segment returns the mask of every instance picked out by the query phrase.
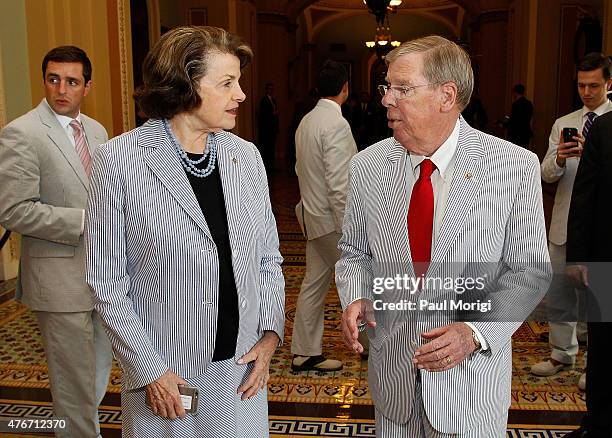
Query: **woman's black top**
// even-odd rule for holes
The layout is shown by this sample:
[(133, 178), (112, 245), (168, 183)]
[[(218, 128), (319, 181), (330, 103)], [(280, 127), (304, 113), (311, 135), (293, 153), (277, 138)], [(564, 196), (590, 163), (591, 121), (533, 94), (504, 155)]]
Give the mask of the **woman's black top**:
[[(232, 255), (228, 231), (227, 214), (224, 199), (223, 189), (217, 160), (215, 168), (211, 174), (203, 178), (199, 178), (186, 171), (186, 174), (202, 211), (217, 249), (219, 268), (219, 285), (217, 329), (213, 357), (212, 361), (219, 361), (233, 358), (235, 354), (239, 324), (238, 300), (232, 262)], [(209, 156), (204, 161), (196, 166), (202, 169), (208, 165)], [(201, 155), (188, 153), (189, 158), (193, 160), (200, 159)]]

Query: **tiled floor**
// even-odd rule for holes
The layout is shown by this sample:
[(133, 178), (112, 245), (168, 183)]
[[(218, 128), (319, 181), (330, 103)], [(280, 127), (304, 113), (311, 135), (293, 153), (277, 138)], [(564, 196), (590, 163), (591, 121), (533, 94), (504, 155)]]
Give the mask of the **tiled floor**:
[[(291, 357), (290, 348), (292, 327), (297, 296), (304, 273), (304, 241), (294, 218), (293, 207), (298, 198), (296, 179), (286, 176), (274, 178), (271, 184), (272, 199), (281, 241), (281, 251), (285, 259), (283, 268), (286, 280), (286, 340), (273, 359), (268, 389), (271, 417), (271, 431), (279, 436), (373, 436), (372, 426), (373, 410), (367, 382), (367, 362), (345, 348), (340, 337), (340, 311), (339, 302), (333, 285), (326, 303), (324, 353), (344, 361), (344, 370), (332, 373), (293, 372), (290, 367)], [(584, 394), (577, 390), (577, 380), (584, 365), (582, 353), (574, 370), (563, 372), (552, 378), (538, 378), (529, 373), (530, 365), (550, 354), (545, 340), (547, 325), (531, 322), (523, 325), (514, 336), (511, 422), (532, 424), (532, 426), (518, 426), (510, 431), (508, 436), (520, 436), (519, 429), (529, 429), (530, 436), (545, 437), (562, 436), (564, 430), (576, 424), (585, 408)], [(29, 310), (13, 300), (0, 301), (0, 416), (47, 415), (50, 400), (44, 355), (35, 319)], [(117, 428), (120, 423), (119, 396), (120, 370), (115, 367), (101, 413), (105, 436), (118, 436)], [(13, 291), (15, 282), (0, 283), (0, 294)], [(535, 426), (540, 424), (569, 425), (555, 428)]]

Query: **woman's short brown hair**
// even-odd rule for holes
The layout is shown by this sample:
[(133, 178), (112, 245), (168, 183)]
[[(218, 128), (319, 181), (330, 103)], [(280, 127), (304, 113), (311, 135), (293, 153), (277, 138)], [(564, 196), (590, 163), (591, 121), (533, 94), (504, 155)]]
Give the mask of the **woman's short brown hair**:
[(199, 107), (202, 103), (198, 93), (200, 80), (207, 72), (210, 53), (228, 53), (236, 56), (240, 61), (240, 69), (244, 68), (251, 60), (253, 55), (251, 48), (238, 37), (220, 28), (207, 26), (184, 26), (175, 28), (164, 34), (147, 55), (143, 63), (143, 85), (136, 90), (134, 97), (140, 109), (146, 117), (158, 119), (170, 118), (177, 114)]

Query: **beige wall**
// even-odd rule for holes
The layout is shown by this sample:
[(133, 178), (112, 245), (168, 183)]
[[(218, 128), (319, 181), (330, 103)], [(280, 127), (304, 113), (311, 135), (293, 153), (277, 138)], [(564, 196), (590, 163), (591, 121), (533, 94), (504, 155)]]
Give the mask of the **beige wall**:
[[(0, 128), (10, 121), (31, 109), (31, 100), (30, 83), (26, 80), (29, 67), (27, 52), (27, 40), (25, 10), (25, 0), (20, 0), (0, 2)], [(17, 274), (19, 255), (19, 235), (13, 234), (0, 253), (0, 280), (15, 278)], [(4, 235), (4, 229), (0, 226), (0, 236)]]
[[(11, 1), (0, 1), (0, 48), (2, 61), (1, 66), (4, 85), (3, 90), (6, 122), (14, 119), (32, 108), (31, 83), (26, 79), (29, 77), (30, 65), (28, 54), (27, 37), (25, 0), (13, 0)], [(41, 87), (41, 81), (37, 84)], [(42, 78), (39, 73), (38, 78)]]

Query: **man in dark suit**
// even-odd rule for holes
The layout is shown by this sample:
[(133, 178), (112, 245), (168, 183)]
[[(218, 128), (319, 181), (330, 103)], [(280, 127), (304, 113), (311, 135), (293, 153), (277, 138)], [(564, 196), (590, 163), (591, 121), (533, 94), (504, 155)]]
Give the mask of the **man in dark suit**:
[(262, 98), (259, 105), (258, 144), (265, 166), (268, 171), (273, 167), (275, 148), (279, 129), (279, 118), (278, 107), (274, 96), (274, 85), (271, 83), (266, 83), (265, 88), (266, 93)]
[(513, 143), (528, 149), (532, 135), (531, 122), (533, 114), (533, 104), (524, 96), (525, 88), (523, 84), (516, 84), (513, 89), (514, 102), (512, 103), (511, 110), (507, 124), (508, 136), (508, 140)]
[(360, 151), (379, 140), (376, 135), (376, 108), (370, 97), (369, 93), (362, 91), (359, 96), (359, 102), (355, 109), (353, 116), (354, 123), (357, 127), (356, 132), (356, 141), (359, 152)]
[(587, 137), (574, 184), (567, 231), (567, 261), (574, 264), (567, 266), (567, 272), (577, 285), (583, 288), (588, 288), (587, 305), (589, 358), (587, 363), (586, 392), (587, 414), (583, 419), (581, 428), (565, 436), (575, 438), (612, 438), (612, 397), (612, 383), (608, 373), (609, 363), (607, 356), (610, 343), (608, 338), (612, 329), (612, 310), (609, 285), (609, 264), (612, 260), (612, 229), (609, 225), (612, 215), (612, 205), (609, 200), (612, 186), (612, 112), (597, 117)]

